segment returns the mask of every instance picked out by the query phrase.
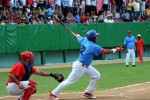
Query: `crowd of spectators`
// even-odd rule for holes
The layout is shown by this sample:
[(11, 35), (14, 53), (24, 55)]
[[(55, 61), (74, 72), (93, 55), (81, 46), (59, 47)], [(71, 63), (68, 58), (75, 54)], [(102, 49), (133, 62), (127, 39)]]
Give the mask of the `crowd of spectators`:
[(102, 23), (127, 22), (141, 22), (150, 21), (150, 0), (0, 0), (0, 23), (1, 25), (10, 24), (60, 24), (51, 16), (55, 16), (61, 20), (65, 23)]

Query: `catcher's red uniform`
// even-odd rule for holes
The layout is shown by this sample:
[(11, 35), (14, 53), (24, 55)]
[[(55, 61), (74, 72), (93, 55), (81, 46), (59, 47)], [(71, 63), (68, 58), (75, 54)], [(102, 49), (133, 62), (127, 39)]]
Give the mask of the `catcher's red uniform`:
[[(15, 64), (10, 71), (10, 73), (14, 74), (18, 79), (19, 80), (21, 81), (24, 76), (25, 76), (26, 72), (26, 70), (24, 66), (21, 62), (19, 62)], [(34, 66), (32, 69), (32, 73), (33, 73), (37, 70), (36, 69)], [(8, 80), (8, 84), (9, 83), (14, 81), (9, 78)]]
[(30, 97), (32, 97), (30, 96), (36, 92), (36, 85), (37, 85), (35, 81), (31, 80), (29, 80), (30, 75), (36, 71), (36, 68), (35, 67), (31, 67), (31, 70), (28, 69), (27, 71), (26, 65), (25, 65), (21, 62), (17, 62), (12, 68), (9, 73), (10, 73), (14, 74), (20, 83), (24, 85), (25, 89), (21, 89), (17, 87), (19, 86), (16, 84), (15, 83), (10, 77), (8, 80), (6, 89), (8, 90), (9, 94), (16, 95), (20, 95), (19, 100), (21, 99), (22, 100), (29, 100)]

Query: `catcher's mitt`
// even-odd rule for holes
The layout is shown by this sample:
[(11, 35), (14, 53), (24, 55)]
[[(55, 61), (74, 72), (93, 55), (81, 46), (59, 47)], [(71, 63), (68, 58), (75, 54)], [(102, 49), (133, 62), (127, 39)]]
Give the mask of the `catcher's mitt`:
[(54, 74), (50, 73), (50, 76), (54, 77), (58, 82), (62, 82), (64, 80), (64, 76), (61, 74), (56, 73)]

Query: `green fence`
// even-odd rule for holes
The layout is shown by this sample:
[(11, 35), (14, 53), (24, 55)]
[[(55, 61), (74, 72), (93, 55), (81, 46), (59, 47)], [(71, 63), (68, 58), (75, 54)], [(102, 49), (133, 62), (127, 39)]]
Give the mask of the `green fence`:
[[(79, 45), (76, 40), (63, 26), (59, 25), (5, 25), (1, 25), (0, 28), (1, 32), (0, 33), (0, 41), (1, 39), (0, 46), (0, 53), (8, 53), (21, 52), (25, 50), (35, 51), (39, 51), (52, 50), (52, 51), (56, 50), (79, 49)], [(66, 24), (76, 33), (81, 34), (81, 36), (85, 36), (86, 32), (91, 29), (94, 29), (101, 34), (101, 35), (98, 40), (98, 44), (99, 44), (103, 47), (111, 47), (123, 45), (123, 41), (125, 37), (126, 35), (127, 37), (127, 31), (130, 30), (132, 31), (132, 35), (137, 36), (137, 34), (141, 34), (145, 41), (145, 44), (149, 45), (150, 43), (150, 23), (117, 23), (111, 24), (113, 23), (108, 24), (104, 23), (100, 23), (98, 24), (91, 24), (88, 26), (84, 24)]]

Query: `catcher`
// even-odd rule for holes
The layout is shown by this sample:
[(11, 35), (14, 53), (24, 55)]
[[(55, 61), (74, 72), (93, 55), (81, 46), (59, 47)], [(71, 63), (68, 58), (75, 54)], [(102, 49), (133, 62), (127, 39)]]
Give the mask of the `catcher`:
[(33, 66), (34, 59), (33, 56), (34, 58), (34, 53), (27, 51), (20, 53), (20, 60), (22, 60), (18, 62), (13, 66), (8, 75), (9, 76), (6, 88), (9, 94), (14, 95), (19, 95), (19, 96), (18, 100), (29, 100), (32, 94), (36, 93), (36, 85), (37, 85), (36, 81), (32, 80), (29, 80), (30, 76), (33, 74), (34, 74), (42, 76), (50, 76), (54, 78), (59, 82), (62, 82), (64, 78), (65, 77), (61, 74), (58, 74), (48, 73), (41, 70), (39, 70), (34, 67)]

